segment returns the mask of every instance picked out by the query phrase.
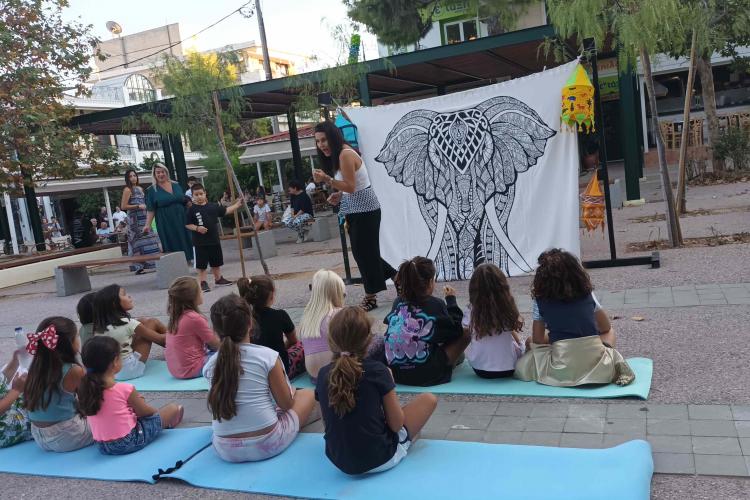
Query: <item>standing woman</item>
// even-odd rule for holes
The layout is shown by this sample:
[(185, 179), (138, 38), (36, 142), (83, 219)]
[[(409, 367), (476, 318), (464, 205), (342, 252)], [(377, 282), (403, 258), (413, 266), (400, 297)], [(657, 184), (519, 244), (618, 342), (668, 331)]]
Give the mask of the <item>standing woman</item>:
[(146, 191), (147, 218), (143, 233), (151, 232), (151, 221), (156, 217), (157, 232), (164, 252), (176, 252), (183, 251), (188, 262), (193, 261), (193, 252), (191, 238), (186, 227), (185, 206), (188, 200), (184, 195), (184, 191), (178, 183), (171, 180), (167, 169), (162, 163), (156, 163), (152, 169), (153, 183)]
[[(127, 231), (127, 239), (130, 254), (134, 256), (160, 253), (160, 245), (157, 235), (153, 233), (145, 233), (143, 229), (147, 226), (147, 216), (144, 191), (140, 185), (138, 175), (134, 169), (128, 169), (124, 177), (126, 186), (123, 191), (120, 207), (127, 211), (128, 222)], [(155, 268), (155, 262), (135, 263), (130, 269), (134, 269), (136, 274), (142, 274), (147, 269)]]
[(326, 182), (339, 192), (330, 195), (328, 202), (334, 205), (339, 204), (339, 215), (346, 218), (353, 255), (362, 276), (365, 292), (361, 306), (366, 312), (377, 308), (377, 293), (386, 290), (385, 280), (395, 277), (397, 271), (381, 258), (379, 244), (379, 232), (381, 217), (380, 204), (372, 187), (364, 161), (344, 140), (342, 133), (331, 121), (325, 121), (315, 125), (315, 138), (318, 155), (327, 172), (317, 169), (313, 173), (316, 182)]

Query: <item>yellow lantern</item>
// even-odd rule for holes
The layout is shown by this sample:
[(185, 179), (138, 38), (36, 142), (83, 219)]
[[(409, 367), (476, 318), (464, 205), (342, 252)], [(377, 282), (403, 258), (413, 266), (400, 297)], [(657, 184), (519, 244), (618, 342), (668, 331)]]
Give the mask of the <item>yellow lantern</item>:
[(585, 190), (580, 196), (581, 202), (581, 220), (586, 230), (591, 232), (601, 227), (603, 233), (605, 222), (605, 198), (599, 184), (597, 169), (594, 173)]
[(585, 69), (581, 64), (577, 64), (574, 70), (562, 91), (562, 107), (561, 122), (575, 130), (576, 126), (578, 131), (591, 132), (595, 130), (594, 121), (594, 88), (589, 79)]

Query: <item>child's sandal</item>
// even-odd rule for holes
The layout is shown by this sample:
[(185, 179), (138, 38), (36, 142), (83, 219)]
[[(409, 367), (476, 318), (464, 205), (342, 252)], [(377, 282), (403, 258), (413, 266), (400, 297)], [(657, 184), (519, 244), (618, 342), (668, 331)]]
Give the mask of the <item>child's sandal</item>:
[(377, 299), (374, 297), (364, 297), (361, 302), (359, 307), (360, 307), (366, 311), (366, 312), (370, 312), (378, 307), (377, 303)]

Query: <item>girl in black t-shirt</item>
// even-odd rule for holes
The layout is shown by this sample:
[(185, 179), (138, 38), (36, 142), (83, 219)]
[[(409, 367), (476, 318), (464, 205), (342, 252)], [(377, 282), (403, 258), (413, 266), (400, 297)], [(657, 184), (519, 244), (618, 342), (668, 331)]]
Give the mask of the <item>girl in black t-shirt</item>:
[(401, 408), (395, 389), (395, 384), (389, 370), (381, 362), (365, 358), (371, 338), (371, 319), (361, 307), (346, 307), (335, 315), (329, 325), (328, 342), (333, 354), (333, 362), (320, 370), (315, 393), (320, 405), (325, 428), (326, 455), (336, 467), (348, 474), (381, 472), (394, 467), (406, 456), (409, 447), (436, 408), (437, 398), (432, 394), (426, 393), (416, 396), (405, 406)]
[(282, 309), (272, 309), (275, 298), (275, 287), (272, 280), (266, 276), (256, 276), (249, 278), (242, 278), (237, 281), (238, 290), (240, 295), (253, 309), (253, 315), (256, 325), (253, 343), (271, 348), (278, 352), (290, 380), (305, 372), (305, 366), (303, 345), (297, 338), (295, 326), (287, 312)]
[(387, 363), (397, 383), (416, 386), (430, 386), (450, 382), (453, 368), (470, 342), (470, 336), (462, 325), (463, 313), (456, 303), (455, 290), (449, 286), (444, 287), (445, 301), (432, 296), (435, 286), (436, 269), (432, 260), (424, 257), (416, 257), (401, 264), (395, 279), (400, 296), (394, 301), (391, 311), (383, 321), (388, 326), (385, 335), (385, 354)]

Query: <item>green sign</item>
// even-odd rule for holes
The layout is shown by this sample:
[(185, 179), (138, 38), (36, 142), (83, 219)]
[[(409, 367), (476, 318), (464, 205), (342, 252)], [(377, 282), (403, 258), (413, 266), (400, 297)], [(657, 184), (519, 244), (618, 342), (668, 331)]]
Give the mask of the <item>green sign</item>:
[(422, 12), (426, 18), (431, 12), (433, 21), (437, 21), (455, 18), (465, 16), (475, 11), (474, 2), (470, 0), (465, 0), (461, 1), (457, 0), (439, 0), (434, 7), (434, 12), (433, 10), (433, 6), (426, 7)]
[(610, 100), (619, 98), (619, 84), (618, 75), (614, 75), (610, 76), (599, 77), (599, 90), (600, 96), (602, 100)]

